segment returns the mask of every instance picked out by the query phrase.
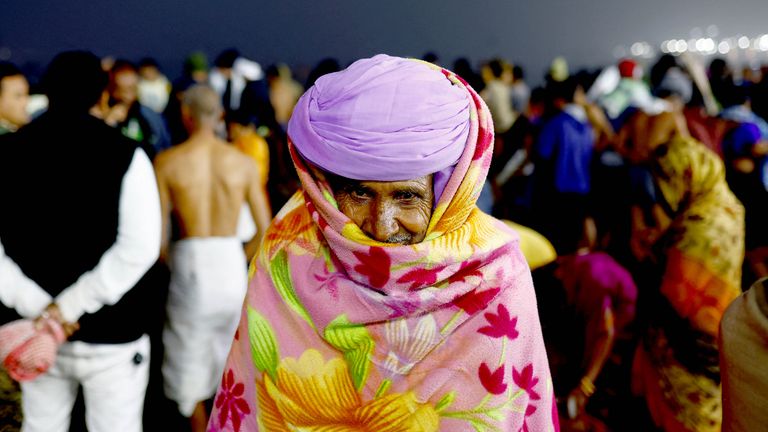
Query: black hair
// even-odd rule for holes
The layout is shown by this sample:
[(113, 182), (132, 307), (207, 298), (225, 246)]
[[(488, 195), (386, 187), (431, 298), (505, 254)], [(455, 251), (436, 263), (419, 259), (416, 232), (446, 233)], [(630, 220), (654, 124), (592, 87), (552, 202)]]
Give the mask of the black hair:
[(268, 78), (275, 78), (279, 77), (279, 70), (277, 65), (276, 64), (272, 64), (267, 67), (265, 74)]
[(91, 52), (83, 51), (67, 51), (59, 54), (52, 60), (42, 78), (42, 86), (49, 99), (50, 107), (54, 109), (64, 108), (72, 112), (86, 112), (97, 103), (108, 83), (108, 75), (102, 68), (100, 59)]
[(253, 126), (257, 127), (261, 124), (258, 115), (251, 112), (251, 110), (239, 109), (230, 113), (226, 117), (226, 123), (233, 123), (245, 126)]
[(139, 68), (146, 67), (153, 67), (159, 70), (160, 68), (158, 63), (154, 58), (148, 57), (144, 57), (139, 61), (138, 66)]
[(422, 60), (435, 64), (439, 61), (439, 59), (438, 55), (434, 52), (429, 52), (425, 53), (422, 58)]
[(233, 48), (229, 48), (221, 52), (216, 58), (214, 62), (214, 65), (219, 68), (227, 69), (232, 68), (236, 60), (240, 57), (240, 53), (237, 49)]
[(548, 94), (545, 88), (541, 87), (535, 87), (531, 92), (529, 100), (529, 104), (539, 104), (546, 103), (548, 98)]
[(515, 80), (524, 79), (524, 71), (522, 67), (518, 65), (515, 65), (512, 70), (513, 77)]
[(316, 80), (324, 75), (340, 71), (341, 67), (337, 59), (333, 58), (326, 58), (321, 60), (310, 73), (307, 80), (305, 87), (308, 88), (315, 84)]
[(716, 58), (710, 62), (709, 69), (710, 75), (712, 79), (725, 77), (727, 70), (727, 63), (724, 59), (720, 58)]
[(741, 105), (745, 104), (749, 99), (749, 95), (747, 90), (743, 87), (738, 86), (734, 85), (729, 85), (724, 88), (720, 96), (720, 102), (724, 109), (725, 108)]
[(652, 89), (659, 87), (664, 77), (670, 69), (674, 67), (678, 67), (678, 64), (676, 58), (670, 54), (663, 54), (658, 60), (652, 67), (650, 71), (650, 81)]
[(561, 99), (568, 103), (573, 102), (575, 93), (579, 85), (578, 80), (574, 77), (570, 77), (563, 81), (553, 81), (549, 84), (548, 89), (550, 95), (553, 100)]
[(488, 66), (490, 69), (494, 77), (499, 78), (501, 77), (504, 69), (504, 67), (500, 59), (494, 59), (488, 62)]

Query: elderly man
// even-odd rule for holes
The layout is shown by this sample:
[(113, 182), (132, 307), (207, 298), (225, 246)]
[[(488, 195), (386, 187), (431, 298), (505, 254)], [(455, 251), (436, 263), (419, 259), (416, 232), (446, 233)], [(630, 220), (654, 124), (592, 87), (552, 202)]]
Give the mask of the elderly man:
[(358, 61), (345, 70), (322, 77), (301, 98), (288, 125), (292, 155), (303, 186), (273, 221), (254, 263), (249, 290), (208, 430), (261, 431), (325, 428), (337, 430), (469, 431), (481, 428), (492, 430), (557, 430), (550, 377), (529, 271), (514, 233), (501, 222), (480, 212), (475, 205), (490, 163), (493, 136), (492, 121), (482, 99), (454, 74), (421, 61), (381, 55)]

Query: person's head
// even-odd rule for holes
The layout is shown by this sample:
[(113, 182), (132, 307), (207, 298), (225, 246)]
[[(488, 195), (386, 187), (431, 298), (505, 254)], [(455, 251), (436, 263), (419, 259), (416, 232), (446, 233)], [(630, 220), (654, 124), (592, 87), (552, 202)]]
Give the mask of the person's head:
[(309, 75), (306, 84), (306, 88), (308, 88), (315, 84), (316, 80), (325, 75), (331, 73), (337, 72), (342, 69), (337, 59), (333, 58), (325, 58), (318, 63), (312, 70)]
[(546, 108), (548, 96), (547, 92), (544, 88), (540, 87), (535, 87), (531, 92), (529, 100), (526, 114), (531, 120), (535, 120), (540, 118), (544, 115)]
[(630, 161), (634, 163), (644, 163), (653, 157), (657, 150), (669, 143), (676, 136), (686, 137), (690, 135), (682, 113), (676, 112), (663, 112), (657, 115), (649, 115), (640, 111), (633, 116), (621, 130), (619, 139), (622, 143), (620, 147)]
[(252, 134), (257, 132), (257, 128), (259, 124), (259, 120), (257, 116), (245, 110), (237, 110), (229, 115), (227, 118), (227, 125), (229, 140), (233, 142), (248, 134)]
[(727, 63), (724, 59), (720, 58), (716, 58), (711, 61), (709, 68), (709, 73), (710, 79), (715, 80), (725, 79), (731, 76), (731, 71)]
[(185, 59), (184, 66), (184, 73), (195, 82), (201, 84), (207, 81), (208, 77), (208, 61), (206, 55), (201, 52), (194, 52)]
[(195, 85), (185, 91), (182, 100), (182, 118), (185, 126), (189, 132), (201, 130), (207, 130), (211, 131), (215, 130), (223, 115), (223, 109), (220, 97), (212, 88), (206, 85)]
[(434, 52), (430, 51), (425, 53), (422, 57), (423, 60), (434, 64), (439, 65), (439, 56)]
[(239, 50), (232, 48), (223, 51), (217, 56), (214, 62), (214, 66), (226, 77), (229, 78), (235, 62), (240, 56)]
[(84, 113), (89, 111), (100, 99), (108, 83), (108, 74), (103, 70), (100, 59), (92, 53), (84, 51), (69, 51), (57, 55), (51, 62), (42, 78), (42, 85), (49, 100), (50, 110), (61, 110), (71, 113)]
[(17, 128), (29, 122), (29, 116), (26, 110), (28, 101), (29, 91), (29, 86), (27, 81), (21, 70), (11, 63), (7, 62), (0, 62), (0, 120), (8, 123), (12, 126)]
[(622, 59), (618, 64), (618, 68), (621, 78), (633, 79), (638, 80), (642, 78), (642, 68), (634, 60), (628, 59)]
[(424, 240), (433, 212), (466, 145), (469, 135), (471, 99), (468, 92), (448, 79), (444, 74), (423, 62), (381, 55), (356, 62), (343, 71), (321, 77), (300, 99), (288, 125), (288, 134), (299, 155), (324, 174), (339, 210), (369, 237), (380, 242), (403, 244), (414, 244)]
[(492, 59), (483, 67), (482, 72), (484, 81), (489, 82), (493, 80), (501, 79), (504, 72), (505, 66), (503, 62), (499, 59)]
[(512, 69), (512, 78), (514, 82), (523, 81), (525, 78), (525, 76), (523, 68), (519, 65), (515, 65)]
[(554, 106), (558, 108), (562, 108), (565, 105), (573, 103), (576, 101), (578, 92), (582, 91), (578, 79), (575, 77), (570, 77), (562, 81), (554, 81), (550, 83), (548, 90)]
[(147, 58), (142, 59), (139, 63), (138, 71), (141, 79), (148, 81), (153, 81), (161, 77), (161, 73), (157, 62), (155, 59), (147, 57)]
[(110, 72), (109, 94), (113, 103), (121, 103), (127, 105), (131, 105), (138, 100), (138, 92), (139, 74), (134, 64), (126, 60), (120, 59), (115, 61)]
[(748, 90), (743, 87), (732, 85), (726, 87), (723, 91), (720, 96), (720, 102), (723, 108), (727, 108), (735, 106), (746, 105), (749, 101), (749, 97)]

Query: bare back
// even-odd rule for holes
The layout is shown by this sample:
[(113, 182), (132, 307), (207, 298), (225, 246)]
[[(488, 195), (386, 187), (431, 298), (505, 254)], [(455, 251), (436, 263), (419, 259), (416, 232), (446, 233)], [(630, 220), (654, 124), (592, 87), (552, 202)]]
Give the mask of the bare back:
[(164, 183), (167, 190), (171, 213), (180, 230), (180, 238), (197, 237), (235, 237), (242, 204), (248, 202), (249, 189), (254, 187), (254, 179), (258, 177), (257, 169), (253, 161), (226, 143), (215, 138), (193, 136), (190, 140), (158, 156), (156, 166), (159, 183)]

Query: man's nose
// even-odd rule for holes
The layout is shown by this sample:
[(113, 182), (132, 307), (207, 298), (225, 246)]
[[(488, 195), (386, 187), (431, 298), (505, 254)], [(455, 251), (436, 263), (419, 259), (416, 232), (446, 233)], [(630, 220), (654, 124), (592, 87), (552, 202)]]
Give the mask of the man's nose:
[(368, 233), (376, 240), (381, 242), (385, 242), (393, 236), (398, 233), (400, 228), (395, 216), (395, 209), (390, 205), (384, 202), (381, 202), (376, 204), (372, 214), (371, 228), (372, 232)]

